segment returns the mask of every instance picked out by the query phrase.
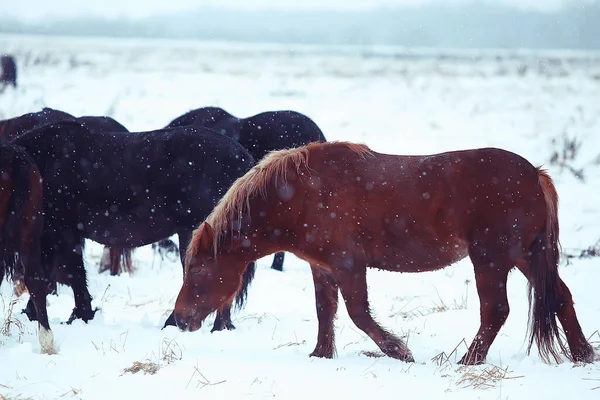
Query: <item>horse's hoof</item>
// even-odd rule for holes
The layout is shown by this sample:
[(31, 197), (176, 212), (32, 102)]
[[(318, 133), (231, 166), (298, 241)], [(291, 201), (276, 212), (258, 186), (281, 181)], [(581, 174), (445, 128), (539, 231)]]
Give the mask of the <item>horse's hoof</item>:
[(84, 311), (79, 311), (76, 306), (72, 312), (71, 316), (69, 318), (66, 322), (67, 325), (71, 325), (74, 320), (79, 319), (83, 320), (86, 323), (94, 318), (95, 314), (99, 309), (100, 308), (95, 308), (94, 310)]
[(586, 364), (593, 363), (596, 361), (600, 360), (600, 355), (596, 354), (592, 346), (588, 344), (588, 345), (583, 347), (579, 353), (573, 354), (573, 358), (574, 362), (579, 363)]
[(217, 324), (217, 321), (215, 321), (215, 325), (214, 323), (212, 330), (211, 328), (211, 333), (215, 332), (216, 331), (231, 330), (235, 330), (236, 328), (231, 321), (226, 321), (222, 323)]
[(168, 326), (176, 326), (176, 325), (174, 317), (174, 313), (172, 312), (169, 316), (165, 322), (165, 323), (162, 329), (164, 329)]
[(27, 309), (29, 308), (24, 308), (21, 312), (22, 314), (26, 314), (29, 320), (32, 321), (37, 321), (37, 316), (35, 312), (35, 310)]
[(334, 351), (332, 348), (328, 348), (324, 346), (318, 346), (317, 344), (317, 346), (312, 353), (310, 353), (309, 357), (314, 357), (321, 358), (332, 359), (334, 355)]
[(389, 346), (381, 348), (381, 349), (387, 356), (406, 362), (415, 362), (414, 358), (411, 351), (402, 343), (398, 344), (393, 343)]
[(468, 353), (461, 358), (461, 360), (457, 364), (473, 366), (476, 365), (481, 365), (485, 363), (485, 358), (478, 355), (473, 356)]

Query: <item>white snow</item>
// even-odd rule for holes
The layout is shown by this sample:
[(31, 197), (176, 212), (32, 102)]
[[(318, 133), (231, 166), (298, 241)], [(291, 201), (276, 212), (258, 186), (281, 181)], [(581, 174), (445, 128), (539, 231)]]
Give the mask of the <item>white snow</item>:
[[(96, 273), (102, 247), (90, 241), (85, 256), (93, 305), (102, 309), (88, 325), (80, 321), (64, 326), (74, 304), (71, 288), (60, 286), (58, 296), (48, 296), (49, 316), (58, 354), (40, 354), (36, 324), (20, 313), (29, 295), (14, 299), (12, 286), (4, 282), (1, 288), (0, 322), (16, 318), (23, 328), (13, 322), (8, 336), (0, 334), (0, 399), (208, 398), (357, 399), (367, 398), (456, 399), (597, 399), (600, 395), (600, 363), (575, 367), (570, 363), (544, 365), (535, 350), (526, 355), (527, 310), (526, 281), (518, 271), (510, 274), (508, 287), (511, 315), (490, 350), (486, 365), (466, 368), (456, 364), (479, 327), (479, 302), (469, 259), (434, 273), (404, 274), (369, 270), (368, 277), (370, 301), (378, 320), (394, 332), (405, 336), (417, 362), (409, 364), (392, 359), (368, 357), (364, 352), (379, 351), (375, 344), (351, 322), (341, 302), (336, 323), (337, 358), (330, 360), (308, 358), (316, 343), (317, 323), (311, 274), (307, 264), (287, 253), (283, 273), (270, 270), (271, 256), (261, 259), (246, 308), (234, 314), (235, 331), (210, 333), (212, 315), (199, 332), (183, 333), (172, 327), (160, 329), (172, 308), (183, 278), (179, 262), (153, 262), (150, 245), (134, 251), (135, 274), (116, 277)], [(416, 59), (389, 56), (393, 50), (380, 50), (382, 56), (360, 57), (366, 52), (350, 49), (287, 48), (159, 41), (42, 38), (0, 35), (0, 50), (17, 55), (19, 87), (0, 94), (0, 118), (8, 118), (49, 106), (77, 115), (111, 115), (133, 131), (158, 129), (188, 110), (207, 105), (220, 106), (238, 116), (248, 116), (265, 110), (294, 109), (314, 118), (329, 140), (364, 142), (377, 151), (400, 154), (430, 153), (491, 145), (517, 152), (536, 165), (549, 162), (553, 147), (550, 140), (566, 133), (581, 139), (583, 145), (573, 165), (584, 170), (586, 180), (583, 184), (568, 171), (548, 166), (560, 196), (559, 212), (562, 244), (565, 251), (587, 248), (600, 239), (600, 167), (600, 57), (596, 54), (568, 52), (552, 54), (551, 62), (539, 62), (535, 53), (520, 52), (464, 61), (433, 57)], [(580, 324), (596, 349), (600, 345), (599, 257), (563, 263), (559, 272), (573, 293)], [(497, 371), (495, 367), (506, 368), (509, 379), (485, 381), (486, 387), (475, 387), (465, 377)], [(124, 373), (135, 361), (159, 363), (157, 374)], [(439, 353), (452, 354), (448, 362), (435, 362)]]

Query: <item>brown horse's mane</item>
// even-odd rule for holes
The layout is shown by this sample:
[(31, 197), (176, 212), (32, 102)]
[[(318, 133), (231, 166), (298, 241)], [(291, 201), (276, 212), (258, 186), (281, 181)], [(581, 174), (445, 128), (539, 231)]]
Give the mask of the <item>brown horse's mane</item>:
[[(269, 183), (273, 179), (281, 179), (284, 184), (287, 180), (288, 167), (293, 165), (298, 172), (302, 166), (307, 164), (310, 152), (316, 149), (327, 147), (344, 147), (364, 157), (373, 153), (366, 145), (342, 141), (333, 142), (314, 142), (307, 145), (295, 148), (273, 151), (269, 153), (257, 164), (244, 175), (236, 180), (227, 192), (220, 200), (205, 221), (213, 228), (213, 246), (216, 257), (218, 247), (226, 232), (229, 225), (234, 218), (241, 220), (243, 212), (249, 209), (249, 199), (258, 193), (265, 199)], [(200, 242), (201, 226), (194, 231), (187, 251), (186, 260), (196, 251)]]

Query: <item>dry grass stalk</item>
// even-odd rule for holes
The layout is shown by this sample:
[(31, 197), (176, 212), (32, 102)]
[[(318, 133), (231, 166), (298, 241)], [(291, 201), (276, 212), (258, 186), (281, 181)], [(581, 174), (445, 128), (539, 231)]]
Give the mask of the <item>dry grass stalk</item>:
[(294, 331), (295, 341), (293, 342), (289, 342), (282, 344), (279, 345), (272, 349), (275, 350), (284, 347), (288, 347), (304, 345), (306, 344), (306, 341), (304, 340), (301, 342), (299, 342), (295, 332)]
[(163, 338), (162, 355), (162, 361), (166, 362), (168, 365), (173, 363), (182, 359), (183, 353), (181, 348), (175, 340), (176, 339), (171, 339)]
[[(598, 330), (596, 330), (587, 338), (588, 342), (597, 350), (600, 350), (600, 331)], [(597, 339), (596, 340), (592, 340), (596, 335)]]
[(456, 383), (457, 385), (461, 385), (465, 388), (471, 387), (477, 389), (487, 389), (494, 388), (498, 382), (503, 380), (523, 378), (525, 376), (508, 376), (508, 365), (506, 368), (502, 368), (495, 365), (487, 366), (481, 369), (476, 366), (463, 366), (458, 369), (458, 372), (464, 372), (460, 379)]
[(70, 388), (72, 389), (68, 391), (60, 396), (61, 398), (66, 396), (70, 394), (70, 395), (74, 397), (75, 396), (79, 395), (81, 391), (80, 389)]
[[(583, 378), (582, 379), (582, 380), (593, 381), (600, 382), (600, 379)], [(597, 386), (590, 389), (591, 390), (596, 390), (600, 389), (600, 386)]]
[(1, 333), (5, 336), (11, 336), (11, 328), (14, 324), (19, 330), (19, 336), (23, 335), (23, 326), (20, 320), (14, 317), (13, 316), (13, 310), (18, 301), (17, 299), (11, 299), (6, 310), (6, 315), (2, 327)]
[(457, 355), (457, 351), (461, 344), (468, 350), (468, 345), (464, 337), (455, 347), (450, 354), (447, 355), (445, 352), (442, 352), (432, 358), (431, 361), (435, 362), (438, 367), (449, 368), (452, 364), (451, 357), (455, 356)]
[(186, 390), (195, 376), (198, 375), (200, 376), (197, 381), (196, 388), (200, 388), (201, 389), (207, 386), (213, 386), (221, 384), (226, 382), (226, 380), (224, 380), (216, 382), (212, 382), (206, 378), (198, 368), (198, 366), (195, 366), (192, 375), (189, 380), (186, 386)]

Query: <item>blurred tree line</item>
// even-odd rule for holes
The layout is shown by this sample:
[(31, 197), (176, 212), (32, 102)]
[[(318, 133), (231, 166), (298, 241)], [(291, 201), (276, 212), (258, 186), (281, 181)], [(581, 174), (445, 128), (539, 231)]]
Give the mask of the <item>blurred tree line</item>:
[(76, 19), (54, 19), (33, 23), (24, 22), (0, 16), (0, 32), (92, 36), (174, 38), (263, 42), (343, 45), (389, 45), (454, 48), (491, 48), (600, 49), (600, 1), (578, 0), (555, 12), (528, 10), (488, 3), (453, 5), (429, 5), (414, 7), (396, 7), (359, 11), (241, 11), (213, 8), (202, 8), (192, 11), (155, 16), (142, 19), (109, 19), (89, 16)]

